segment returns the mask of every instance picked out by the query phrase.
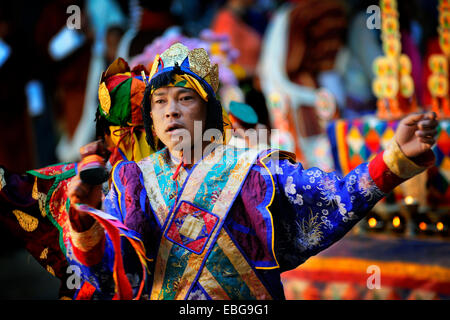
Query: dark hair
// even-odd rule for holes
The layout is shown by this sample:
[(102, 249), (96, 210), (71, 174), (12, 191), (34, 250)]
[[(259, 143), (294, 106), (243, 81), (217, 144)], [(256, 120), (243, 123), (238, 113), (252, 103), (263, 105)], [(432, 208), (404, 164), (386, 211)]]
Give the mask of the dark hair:
[[(161, 74), (153, 78), (150, 83), (146, 86), (141, 107), (146, 134), (146, 138), (149, 145), (154, 150), (158, 150), (163, 146), (161, 142), (157, 147), (152, 131), (152, 120), (150, 116), (151, 106), (151, 87), (160, 88), (166, 86), (169, 84), (174, 82), (174, 74), (184, 74), (184, 72), (176, 65), (173, 70)], [(208, 94), (208, 100), (206, 104), (207, 111), (206, 113), (205, 130), (212, 128), (218, 129), (223, 135), (224, 131), (223, 126), (222, 107), (220, 102), (206, 85), (204, 85), (200, 82), (202, 86)]]
[(96, 139), (104, 139), (105, 134), (110, 134), (109, 126), (114, 125), (101, 115), (101, 114), (98, 108), (97, 107), (95, 118), (96, 128)]

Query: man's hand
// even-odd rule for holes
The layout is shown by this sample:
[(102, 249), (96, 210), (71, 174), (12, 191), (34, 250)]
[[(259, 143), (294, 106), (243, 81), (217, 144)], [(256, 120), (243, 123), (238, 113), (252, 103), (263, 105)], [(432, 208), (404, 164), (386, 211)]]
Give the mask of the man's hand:
[[(78, 204), (85, 204), (97, 209), (101, 204), (103, 195), (102, 190), (102, 185), (93, 185), (82, 181), (79, 173), (71, 179), (68, 188), (68, 194), (71, 205)], [(77, 211), (71, 210), (70, 218), (73, 226), (77, 231), (83, 231), (88, 229), (94, 221), (94, 219), (88, 215)], [(84, 158), (94, 154), (102, 154), (104, 151), (104, 144), (100, 141), (95, 141), (81, 148), (80, 151), (81, 157)]]
[(94, 208), (98, 208), (101, 203), (102, 199), (102, 185), (91, 185), (84, 182), (80, 179), (79, 175), (74, 176), (69, 183), (69, 198), (71, 204), (86, 204)]
[(403, 153), (409, 158), (413, 158), (420, 155), (429, 150), (434, 145), (437, 132), (438, 121), (436, 119), (436, 114), (433, 112), (429, 112), (425, 113), (413, 114), (407, 116), (403, 119), (400, 122), (395, 133), (395, 139)]

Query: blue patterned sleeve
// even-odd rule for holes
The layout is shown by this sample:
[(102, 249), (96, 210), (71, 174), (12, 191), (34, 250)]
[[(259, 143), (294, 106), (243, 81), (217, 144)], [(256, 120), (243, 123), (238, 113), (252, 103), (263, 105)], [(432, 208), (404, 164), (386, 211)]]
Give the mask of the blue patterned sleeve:
[(282, 160), (271, 160), (267, 162), (267, 167), (274, 179), (276, 197), (272, 206), (275, 228), (276, 254), (281, 268), (287, 270), (298, 266), (312, 256), (325, 249), (344, 236), (384, 195), (376, 185), (370, 176), (367, 162), (360, 165), (344, 177), (334, 172), (328, 173), (316, 168), (304, 169), (300, 163), (293, 163), (286, 159)]

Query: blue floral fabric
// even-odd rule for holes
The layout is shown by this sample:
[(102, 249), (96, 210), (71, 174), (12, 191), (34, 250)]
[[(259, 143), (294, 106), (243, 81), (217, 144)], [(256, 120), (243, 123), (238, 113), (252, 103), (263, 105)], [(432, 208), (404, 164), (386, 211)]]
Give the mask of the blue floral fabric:
[(300, 163), (293, 163), (287, 160), (280, 161), (270, 161), (267, 166), (274, 177), (276, 192), (276, 198), (273, 209), (276, 232), (276, 255), (282, 270), (288, 270), (296, 267), (312, 256), (325, 249), (345, 235), (384, 195), (378, 188), (370, 176), (368, 170), (368, 162), (360, 165), (344, 177), (334, 172), (328, 173), (316, 168), (304, 169)]

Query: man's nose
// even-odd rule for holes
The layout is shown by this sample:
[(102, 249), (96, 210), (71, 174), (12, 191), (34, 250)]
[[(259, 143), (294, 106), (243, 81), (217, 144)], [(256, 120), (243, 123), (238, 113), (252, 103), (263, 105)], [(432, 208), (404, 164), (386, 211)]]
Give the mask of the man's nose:
[(166, 111), (166, 118), (170, 118), (171, 117), (176, 118), (180, 117), (180, 110), (179, 110), (177, 102), (175, 100), (171, 99), (168, 104)]

